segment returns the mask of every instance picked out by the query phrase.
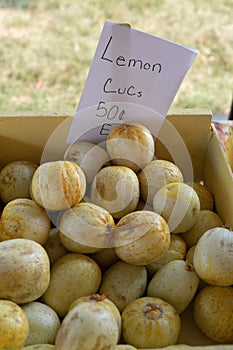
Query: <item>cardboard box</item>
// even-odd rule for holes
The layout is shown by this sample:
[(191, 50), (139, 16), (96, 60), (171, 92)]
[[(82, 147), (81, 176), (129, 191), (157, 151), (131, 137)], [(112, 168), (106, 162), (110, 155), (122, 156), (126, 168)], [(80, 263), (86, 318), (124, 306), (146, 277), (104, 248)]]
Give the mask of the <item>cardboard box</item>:
[[(222, 219), (226, 226), (233, 229), (233, 179), (232, 172), (224, 151), (218, 139), (216, 131), (212, 123), (212, 116), (210, 111), (206, 110), (178, 110), (170, 112), (159, 133), (158, 141), (156, 143), (156, 154), (157, 158), (170, 159), (176, 158), (178, 164), (185, 175), (185, 180), (190, 180), (191, 173), (187, 170), (186, 165), (182, 163), (182, 159), (181, 155), (189, 155), (193, 170), (193, 180), (198, 182), (202, 180), (215, 197), (216, 211)], [(0, 168), (10, 161), (17, 160), (32, 160), (39, 163), (43, 160), (61, 159), (64, 154), (65, 142), (64, 142), (73, 118), (72, 114), (60, 113), (22, 113), (0, 113)], [(202, 345), (215, 344), (211, 340), (204, 336), (196, 327), (192, 318), (192, 305), (182, 316), (183, 322), (182, 330), (179, 341), (180, 344), (197, 345)], [(47, 152), (44, 151), (47, 146)]]
[(230, 165), (232, 172), (233, 170), (233, 125), (231, 124), (228, 129), (228, 135), (226, 143), (226, 156)]

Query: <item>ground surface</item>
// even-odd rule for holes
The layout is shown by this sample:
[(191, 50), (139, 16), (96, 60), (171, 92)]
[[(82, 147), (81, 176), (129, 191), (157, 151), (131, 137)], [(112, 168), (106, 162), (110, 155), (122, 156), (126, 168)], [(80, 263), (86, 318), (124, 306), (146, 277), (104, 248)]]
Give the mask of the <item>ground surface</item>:
[(225, 115), (229, 112), (232, 97), (233, 77), (233, 23), (232, 18), (233, 4), (232, 0), (175, 0), (127, 0), (121, 1), (110, 0), (106, 1), (100, 0), (66, 0), (62, 1), (54, 0), (0, 0), (0, 110), (4, 111), (29, 110), (60, 110), (72, 112), (76, 109), (105, 19), (117, 22), (129, 22), (135, 28), (197, 49), (199, 54), (182, 84), (173, 103), (171, 108), (211, 108), (214, 114)]

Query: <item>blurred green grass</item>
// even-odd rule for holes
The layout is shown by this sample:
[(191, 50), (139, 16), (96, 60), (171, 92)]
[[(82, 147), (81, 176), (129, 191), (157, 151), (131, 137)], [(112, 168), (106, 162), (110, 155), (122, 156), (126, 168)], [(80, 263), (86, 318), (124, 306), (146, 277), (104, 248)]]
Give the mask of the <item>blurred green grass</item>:
[(197, 49), (199, 54), (184, 80), (172, 104), (172, 108), (211, 108), (214, 114), (228, 114), (232, 98), (233, 82), (233, 24), (232, 17), (233, 5), (232, 0), (175, 0), (126, 0), (122, 1), (106, 0), (66, 0), (62, 1), (54, 0), (0, 0), (0, 110), (5, 111), (30, 110), (41, 110), (45, 111), (56, 110), (65, 111), (73, 113), (76, 109), (105, 19), (117, 22), (128, 22), (135, 28)]

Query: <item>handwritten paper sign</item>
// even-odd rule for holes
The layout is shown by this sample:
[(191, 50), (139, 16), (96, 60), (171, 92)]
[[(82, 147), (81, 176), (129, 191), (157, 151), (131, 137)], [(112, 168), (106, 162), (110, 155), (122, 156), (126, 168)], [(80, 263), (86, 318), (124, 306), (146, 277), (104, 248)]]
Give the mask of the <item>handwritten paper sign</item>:
[(87, 132), (95, 129), (91, 136), (101, 140), (101, 136), (106, 137), (106, 133), (101, 131), (110, 129), (113, 123), (127, 122), (131, 120), (144, 122), (149, 127), (146, 114), (154, 114), (149, 124), (157, 119), (157, 127), (161, 125), (179, 88), (181, 83), (197, 54), (195, 50), (167, 40), (112, 22), (106, 21), (103, 28), (102, 32), (86, 82), (67, 140), (68, 143), (73, 143)]

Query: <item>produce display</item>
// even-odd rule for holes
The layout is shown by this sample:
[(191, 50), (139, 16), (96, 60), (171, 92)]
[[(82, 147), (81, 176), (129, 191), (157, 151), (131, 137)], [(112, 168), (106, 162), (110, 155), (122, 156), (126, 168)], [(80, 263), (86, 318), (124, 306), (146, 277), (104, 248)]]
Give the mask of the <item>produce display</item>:
[(186, 349), (186, 345), (179, 345), (179, 339), (182, 327), (182, 315), (190, 306), (194, 307), (192, 316), (197, 327), (211, 342), (226, 344), (233, 343), (233, 257), (232, 252), (233, 234), (215, 211), (215, 198), (203, 182), (187, 182), (180, 168), (170, 160), (155, 158), (156, 143), (150, 131), (143, 124), (131, 123), (117, 125), (110, 133), (104, 148), (87, 141), (78, 141), (68, 148), (63, 159), (38, 164), (24, 159), (8, 163), (0, 171), (0, 193), (1, 205), (0, 230), (0, 350), (14, 349), (100, 350), (167, 349)]

